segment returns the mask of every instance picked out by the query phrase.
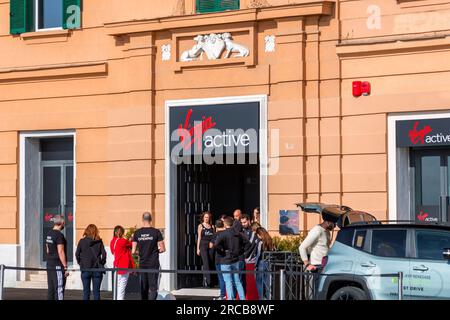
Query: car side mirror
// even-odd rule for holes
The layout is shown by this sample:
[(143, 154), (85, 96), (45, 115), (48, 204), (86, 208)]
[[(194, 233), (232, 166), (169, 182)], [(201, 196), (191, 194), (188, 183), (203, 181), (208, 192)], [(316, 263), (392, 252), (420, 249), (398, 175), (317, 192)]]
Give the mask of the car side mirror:
[(445, 248), (443, 251), (443, 258), (446, 260), (450, 260), (450, 248)]

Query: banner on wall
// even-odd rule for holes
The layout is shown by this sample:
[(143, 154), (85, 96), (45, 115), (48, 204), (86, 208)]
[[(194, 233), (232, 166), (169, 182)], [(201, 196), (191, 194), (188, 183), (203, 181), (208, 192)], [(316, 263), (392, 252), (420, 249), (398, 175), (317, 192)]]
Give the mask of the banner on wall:
[(280, 210), (279, 213), (280, 218), (279, 221), (279, 233), (282, 235), (297, 235), (300, 233), (299, 230), (299, 210)]

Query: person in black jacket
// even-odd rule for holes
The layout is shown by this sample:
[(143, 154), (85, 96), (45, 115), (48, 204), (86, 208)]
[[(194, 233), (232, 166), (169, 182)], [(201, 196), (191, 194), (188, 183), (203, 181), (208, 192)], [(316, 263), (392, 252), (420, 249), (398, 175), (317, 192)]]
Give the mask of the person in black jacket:
[(228, 300), (234, 300), (234, 288), (236, 288), (240, 300), (245, 300), (245, 294), (239, 274), (235, 272), (231, 273), (228, 271), (239, 271), (240, 257), (245, 255), (245, 253), (249, 250), (251, 245), (248, 239), (240, 232), (233, 228), (233, 218), (227, 217), (224, 222), (225, 228), (226, 230), (218, 234), (217, 238), (214, 244), (214, 247), (218, 252), (222, 256), (220, 270), (225, 272), (223, 276), (225, 283), (227, 296)]
[(103, 276), (103, 271), (83, 271), (83, 269), (92, 269), (103, 268), (106, 262), (106, 252), (102, 241), (99, 236), (99, 230), (95, 225), (91, 224), (84, 230), (83, 238), (79, 241), (76, 252), (76, 258), (81, 270), (81, 277), (83, 285), (83, 300), (89, 300), (91, 291), (91, 281), (92, 283), (94, 300), (100, 300), (100, 289)]
[[(215, 267), (218, 272), (218, 278), (220, 289), (220, 295), (217, 299), (216, 297), (215, 300), (226, 300), (226, 289), (224, 280), (220, 269), (221, 265), (221, 261), (224, 256), (222, 255), (218, 252), (214, 250), (215, 254)], [(209, 244), (209, 248), (213, 249), (218, 235), (225, 230), (224, 224), (224, 220), (220, 219), (217, 219), (215, 225), (216, 233), (214, 233)], [(226, 216), (222, 218), (225, 219)]]

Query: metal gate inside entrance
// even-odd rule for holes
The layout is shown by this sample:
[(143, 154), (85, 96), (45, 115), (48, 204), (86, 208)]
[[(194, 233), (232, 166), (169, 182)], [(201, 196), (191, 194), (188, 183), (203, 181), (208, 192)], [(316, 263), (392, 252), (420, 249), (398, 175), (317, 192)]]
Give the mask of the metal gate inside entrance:
[(423, 149), (411, 149), (410, 165), (412, 177), (413, 189), (411, 200), (411, 211), (412, 220), (417, 220), (423, 222), (448, 222), (450, 217), (450, 149), (442, 147), (441, 148)]
[(53, 217), (56, 215), (61, 215), (65, 217), (65, 227), (63, 231), (67, 241), (67, 258), (68, 262), (72, 262), (73, 258), (73, 203), (74, 194), (73, 185), (74, 180), (73, 161), (73, 138), (58, 138), (56, 139), (41, 139), (40, 143), (41, 165), (41, 192), (40, 196), (41, 202), (41, 225), (40, 229), (41, 237), (41, 261), (45, 263), (47, 254), (44, 249), (46, 242), (46, 235), (53, 227)]
[[(201, 259), (196, 253), (197, 235), (197, 228), (200, 223), (199, 219), (203, 211), (212, 211), (214, 221), (224, 214), (231, 216), (234, 210), (238, 208), (244, 213), (252, 213), (253, 209), (259, 206), (260, 196), (259, 164), (217, 164), (209, 165), (203, 164), (182, 164), (177, 166), (177, 219), (178, 223), (177, 238), (177, 245), (178, 249), (177, 260), (178, 269), (185, 270), (201, 270), (202, 266)], [(203, 287), (203, 277), (199, 275), (178, 275), (177, 288)]]
[[(201, 214), (208, 209), (213, 215), (213, 220), (224, 214), (231, 216), (235, 209), (241, 209), (243, 213), (252, 213), (253, 209), (260, 206), (261, 181), (265, 183), (264, 179), (260, 181), (260, 167), (259, 158), (261, 149), (260, 140), (260, 110), (265, 98), (258, 96), (242, 98), (238, 102), (225, 98), (209, 100), (199, 104), (196, 100), (171, 102), (168, 109), (168, 148), (167, 159), (170, 159), (169, 170), (169, 178), (171, 219), (176, 220), (169, 227), (174, 234), (175, 264), (177, 270), (201, 270), (202, 262), (196, 251), (197, 231)], [(202, 287), (203, 283), (203, 275), (179, 274), (176, 280), (176, 288)]]

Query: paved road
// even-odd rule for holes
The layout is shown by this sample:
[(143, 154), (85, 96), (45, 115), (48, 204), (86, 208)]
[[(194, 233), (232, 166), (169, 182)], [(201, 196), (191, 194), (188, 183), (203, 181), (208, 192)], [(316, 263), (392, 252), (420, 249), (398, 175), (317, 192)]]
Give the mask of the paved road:
[[(22, 289), (4, 288), (4, 300), (46, 300), (47, 296), (47, 289)], [(65, 300), (82, 300), (82, 290), (67, 290), (65, 293)], [(176, 300), (211, 300), (211, 297), (197, 296), (176, 296)], [(112, 292), (103, 291), (105, 292), (101, 292), (101, 299), (106, 300), (112, 300)], [(127, 294), (126, 300), (140, 300), (139, 294)]]

